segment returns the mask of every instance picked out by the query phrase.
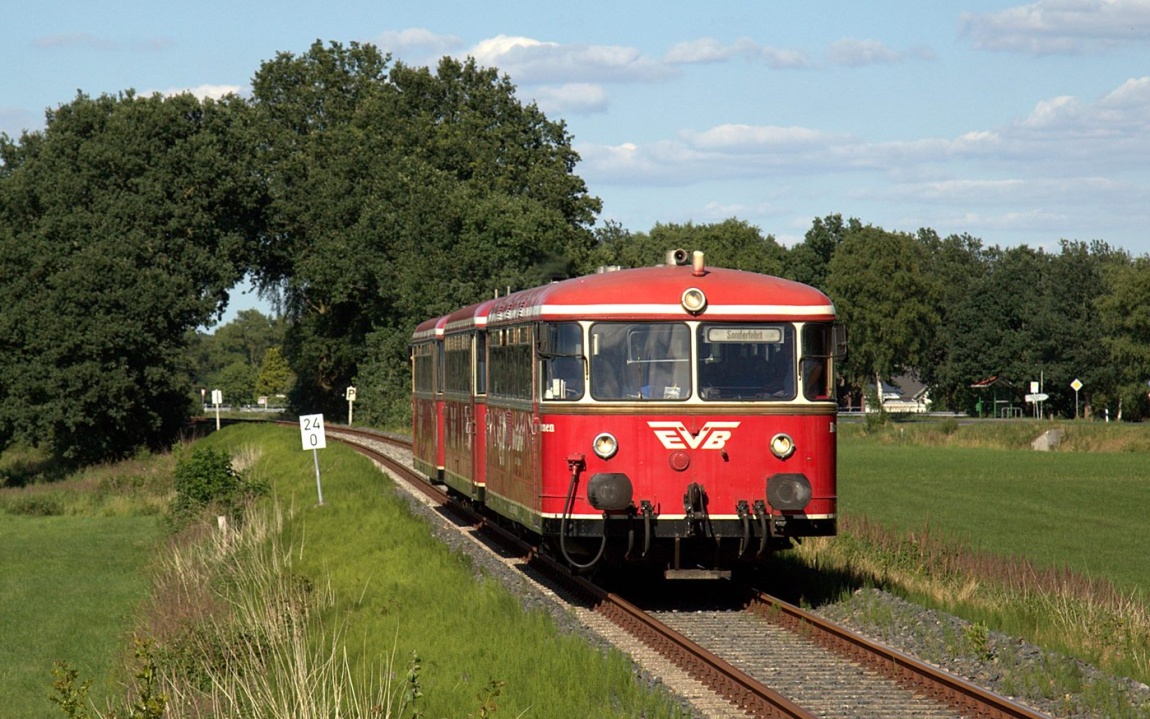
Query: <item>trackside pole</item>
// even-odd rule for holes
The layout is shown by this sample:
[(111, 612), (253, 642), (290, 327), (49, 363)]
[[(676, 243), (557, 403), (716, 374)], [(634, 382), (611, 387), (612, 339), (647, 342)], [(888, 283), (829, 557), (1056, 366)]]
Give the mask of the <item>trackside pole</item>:
[(324, 504), (322, 492), (320, 469), (318, 458), (318, 449), (313, 449), (313, 454), (315, 469), (316, 480), (318, 500), (318, 504), (322, 506)]

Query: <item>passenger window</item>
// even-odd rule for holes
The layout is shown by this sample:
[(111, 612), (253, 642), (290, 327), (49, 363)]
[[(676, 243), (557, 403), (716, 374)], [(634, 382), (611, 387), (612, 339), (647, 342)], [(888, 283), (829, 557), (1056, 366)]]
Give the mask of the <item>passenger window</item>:
[(690, 332), (686, 325), (679, 323), (598, 323), (591, 328), (590, 339), (591, 396), (599, 400), (639, 400), (668, 401), (685, 400), (691, 395)]
[(802, 336), (802, 359), (801, 363), (803, 388), (803, 395), (807, 400), (818, 401), (834, 399), (833, 386), (831, 380), (832, 326), (825, 324), (808, 324), (803, 327)]
[(584, 396), (585, 361), (583, 355), (582, 327), (577, 323), (558, 323), (544, 328), (546, 340), (541, 351), (541, 384), (543, 400), (578, 400)]
[(697, 343), (700, 355), (698, 375), (699, 394), (703, 400), (719, 401), (736, 400), (781, 401), (792, 400), (796, 397), (794, 328), (790, 325), (716, 325), (708, 324), (699, 326)]

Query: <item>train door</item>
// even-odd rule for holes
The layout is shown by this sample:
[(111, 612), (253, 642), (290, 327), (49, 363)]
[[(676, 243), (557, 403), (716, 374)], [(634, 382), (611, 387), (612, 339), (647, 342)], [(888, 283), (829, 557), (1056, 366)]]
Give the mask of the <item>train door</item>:
[(474, 497), (473, 472), (471, 423), (473, 415), (472, 372), (472, 332), (448, 333), (444, 339), (444, 431), (443, 435), (444, 453), (444, 482), (466, 496)]
[(474, 342), (474, 375), (473, 379), (474, 399), (469, 434), (473, 449), (471, 454), (472, 466), (472, 476), (476, 489), (477, 499), (483, 501), (485, 492), (486, 478), (487, 444), (485, 440), (485, 433), (487, 410), (486, 398), (487, 392), (487, 334), (484, 329), (475, 333)]

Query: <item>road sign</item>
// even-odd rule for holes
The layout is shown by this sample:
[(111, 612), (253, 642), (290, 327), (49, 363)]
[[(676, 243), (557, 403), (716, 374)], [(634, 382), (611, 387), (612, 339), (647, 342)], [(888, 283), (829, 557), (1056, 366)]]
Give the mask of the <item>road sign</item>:
[(1080, 380), (1076, 378), (1072, 382), (1070, 386), (1077, 392), (1084, 386)]
[(1040, 402), (1045, 401), (1049, 398), (1047, 393), (1036, 393), (1034, 394), (1028, 394), (1024, 396), (1025, 401), (1029, 403)]
[(305, 415), (299, 417), (303, 449), (306, 450), (312, 450), (326, 448), (326, 441), (322, 414), (315, 414), (313, 415)]
[(349, 386), (346, 390), (346, 400), (350, 402), (355, 402), (356, 398), (357, 391), (355, 386)]

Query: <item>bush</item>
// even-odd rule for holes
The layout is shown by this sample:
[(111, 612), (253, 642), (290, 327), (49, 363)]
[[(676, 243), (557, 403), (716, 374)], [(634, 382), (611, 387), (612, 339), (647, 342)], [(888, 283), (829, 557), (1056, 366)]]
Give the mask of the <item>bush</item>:
[(63, 501), (60, 496), (40, 494), (16, 497), (7, 507), (7, 511), (12, 514), (19, 515), (44, 517), (49, 516), (59, 516), (65, 514)]
[(221, 511), (238, 519), (243, 502), (249, 498), (266, 492), (266, 485), (246, 480), (244, 476), (234, 468), (230, 454), (225, 450), (199, 446), (178, 459), (174, 474), (174, 484), (176, 496), (172, 511), (178, 521), (189, 519), (210, 506), (218, 507)]
[(191, 453), (178, 461), (174, 474), (175, 484), (178, 500), (191, 504), (202, 506), (219, 501), (225, 502), (240, 490), (241, 479), (232, 467), (230, 455), (227, 451), (203, 447), (195, 447)]

